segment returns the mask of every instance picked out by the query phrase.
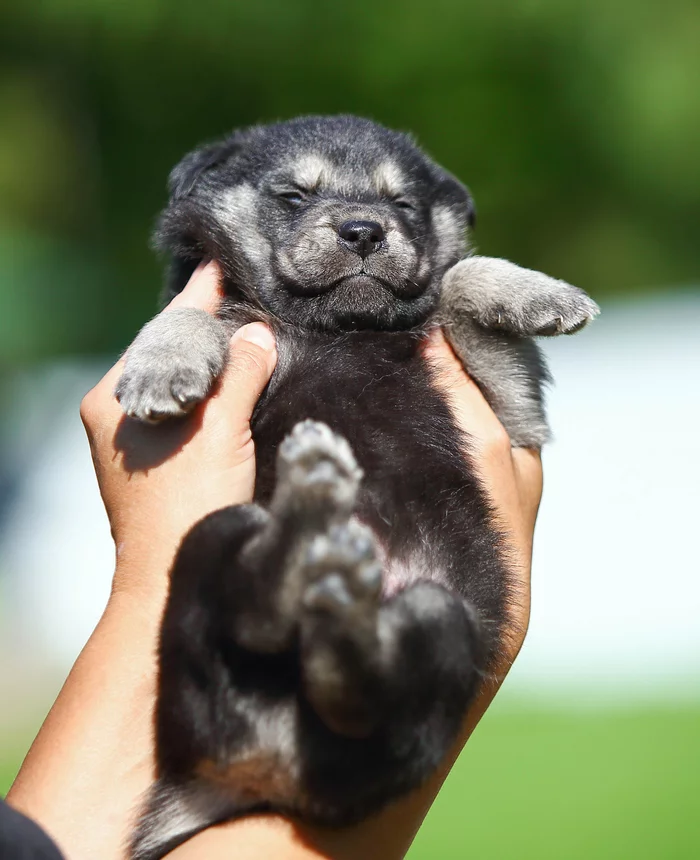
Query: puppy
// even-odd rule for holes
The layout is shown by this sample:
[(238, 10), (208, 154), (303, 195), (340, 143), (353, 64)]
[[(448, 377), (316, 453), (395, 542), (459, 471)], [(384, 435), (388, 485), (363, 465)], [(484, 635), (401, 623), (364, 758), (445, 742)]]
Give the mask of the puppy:
[(157, 860), (192, 834), (216, 822), (254, 811), (273, 810), (336, 827), (358, 821), (426, 780), (454, 742), (471, 699), (500, 651), (509, 596), (509, 580), (503, 545), (468, 457), (469, 443), (456, 426), (421, 349), (431, 328), (440, 323), (506, 428), (514, 445), (538, 447), (549, 437), (542, 398), (548, 370), (531, 337), (578, 331), (599, 309), (581, 290), (503, 261), (467, 255), (466, 237), (475, 217), (468, 189), (419, 151), (408, 137), (355, 117), (305, 118), (246, 130), (187, 155), (170, 176), (170, 199), (157, 229), (156, 244), (171, 256), (166, 299), (181, 290), (200, 260), (214, 258), (222, 270), (226, 297), (217, 318), (192, 308), (169, 311), (145, 326), (130, 348), (116, 393), (127, 415), (147, 422), (183, 416), (206, 397), (224, 366), (231, 329), (248, 321), (263, 320), (276, 332), (278, 366), (252, 417), (258, 472), (254, 503), (222, 509), (200, 521), (184, 539), (174, 566), (161, 635), (156, 734), (158, 779), (147, 800), (130, 848), (134, 860)]

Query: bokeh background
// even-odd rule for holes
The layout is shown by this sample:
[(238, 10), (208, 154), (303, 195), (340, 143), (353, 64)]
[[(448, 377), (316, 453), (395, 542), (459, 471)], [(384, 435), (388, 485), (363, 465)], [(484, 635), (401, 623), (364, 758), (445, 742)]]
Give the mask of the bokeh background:
[(528, 642), (500, 696), (473, 737), (415, 842), (409, 858), (694, 858), (700, 856), (700, 569), (697, 550), (700, 324), (700, 6), (696, 1), (434, 0), (352, 5), (309, 0), (199, 0), (24, 0), (0, 10), (0, 713), (0, 791), (6, 790), (68, 667), (99, 615), (109, 587), (111, 548), (77, 414), (79, 399), (155, 309), (162, 268), (147, 246), (171, 166), (194, 144), (245, 124), (307, 113), (355, 112), (412, 132), (425, 149), (470, 186), (478, 206), (478, 249), (580, 284), (602, 304), (603, 316), (589, 332), (548, 348), (558, 385), (550, 398), (556, 441), (545, 453), (546, 488), (535, 549), (533, 618)]

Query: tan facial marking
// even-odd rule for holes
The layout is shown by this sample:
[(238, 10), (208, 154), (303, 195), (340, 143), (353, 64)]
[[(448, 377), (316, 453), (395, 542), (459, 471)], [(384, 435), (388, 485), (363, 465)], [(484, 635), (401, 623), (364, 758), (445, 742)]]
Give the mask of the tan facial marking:
[(245, 248), (247, 257), (256, 264), (261, 264), (269, 257), (271, 250), (269, 242), (258, 230), (256, 224), (256, 215), (259, 198), (258, 192), (251, 185), (245, 183), (225, 189), (221, 194), (214, 207), (214, 212), (220, 224), (232, 234)]
[(332, 173), (332, 167), (327, 161), (317, 154), (309, 154), (294, 162), (292, 166), (294, 180), (301, 187), (309, 190), (313, 190), (323, 185), (329, 184)]
[(397, 165), (394, 162), (388, 161), (379, 165), (374, 172), (372, 179), (374, 188), (379, 194), (391, 197), (396, 197), (401, 194), (404, 186), (404, 177)]

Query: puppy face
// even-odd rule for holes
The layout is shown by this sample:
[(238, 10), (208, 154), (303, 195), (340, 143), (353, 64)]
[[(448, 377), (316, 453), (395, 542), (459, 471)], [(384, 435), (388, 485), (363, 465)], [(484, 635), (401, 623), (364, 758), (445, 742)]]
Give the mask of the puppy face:
[(161, 220), (157, 243), (180, 259), (198, 260), (207, 254), (221, 261), (230, 286), (283, 320), (307, 327), (336, 330), (365, 328), (400, 329), (419, 324), (435, 306), (442, 275), (465, 254), (465, 234), (474, 214), (467, 189), (422, 154), (406, 136), (354, 117), (310, 117), (273, 125), (253, 128), (188, 155), (171, 174), (171, 201)]

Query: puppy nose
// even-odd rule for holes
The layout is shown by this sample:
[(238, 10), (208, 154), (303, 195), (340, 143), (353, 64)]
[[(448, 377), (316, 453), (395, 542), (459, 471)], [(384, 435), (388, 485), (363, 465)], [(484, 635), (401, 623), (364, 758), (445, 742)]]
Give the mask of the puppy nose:
[(384, 230), (380, 224), (372, 221), (358, 220), (349, 220), (342, 224), (338, 231), (340, 238), (347, 247), (364, 258), (378, 250), (386, 237)]

